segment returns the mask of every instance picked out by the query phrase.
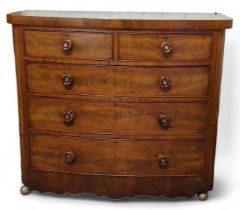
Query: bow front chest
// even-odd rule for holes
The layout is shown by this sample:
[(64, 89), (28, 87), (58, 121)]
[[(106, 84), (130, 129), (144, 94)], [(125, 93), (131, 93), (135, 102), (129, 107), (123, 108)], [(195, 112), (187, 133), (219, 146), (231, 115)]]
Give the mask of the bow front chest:
[(112, 198), (131, 197), (141, 195), (177, 197), (182, 196), (191, 197), (197, 193), (200, 200), (206, 200), (208, 191), (213, 187), (214, 154), (215, 149), (222, 63), (224, 40), (224, 30), (232, 27), (232, 20), (222, 14), (168, 13), (80, 12), (34, 11), (23, 11), (9, 14), (7, 18), (9, 23), (13, 24), (14, 43), (18, 91), (22, 174), (23, 186), (20, 191), (26, 195), (32, 190), (43, 192), (54, 192), (60, 194), (67, 192), (75, 194), (89, 192), (98, 195), (106, 195)]

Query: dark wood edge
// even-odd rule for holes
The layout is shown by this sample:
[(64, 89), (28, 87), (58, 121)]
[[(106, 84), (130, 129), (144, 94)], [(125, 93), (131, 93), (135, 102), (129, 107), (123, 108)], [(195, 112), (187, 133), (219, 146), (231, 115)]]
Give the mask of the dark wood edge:
[[(113, 199), (118, 199), (123, 197), (127, 197), (129, 198), (134, 197), (139, 194), (139, 190), (141, 195), (146, 195), (154, 197), (161, 196), (172, 197), (180, 197), (184, 196), (189, 198), (200, 192), (205, 192), (212, 189), (206, 183), (205, 176), (201, 176), (185, 177), (184, 176), (178, 177), (143, 177), (121, 177), (99, 176), (80, 175), (72, 174), (65, 174), (50, 172), (46, 172), (29, 170), (29, 179), (24, 181), (25, 185), (30, 187), (31, 190), (36, 190), (40, 192), (53, 192), (57, 194), (61, 194), (68, 193), (73, 194), (90, 193), (96, 196), (106, 196)], [(170, 180), (171, 180), (172, 186), (177, 186), (177, 191), (172, 190), (173, 187), (167, 187)], [(144, 188), (145, 185), (151, 186), (147, 192)], [(67, 179), (68, 185), (59, 185), (59, 183), (64, 183)], [(93, 185), (87, 183), (89, 183), (96, 183)], [(127, 186), (124, 188), (121, 186)], [(191, 189), (188, 187), (191, 186)]]
[[(41, 27), (29, 26), (25, 26), (24, 29), (24, 31), (29, 31), (46, 32), (51, 32), (55, 33), (56, 32), (61, 33), (59, 32), (66, 33), (77, 33), (98, 34), (112, 35), (115, 31), (109, 30), (104, 30), (98, 29), (100, 30), (95, 30), (79, 28), (63, 28), (45, 27)], [(209, 31), (208, 33), (210, 33)]]
[(19, 25), (27, 25), (44, 26), (67, 27), (95, 28), (118, 29), (177, 29), (226, 29), (232, 27), (232, 19), (224, 20), (130, 20), (98, 19), (76, 18), (67, 18), (45, 17), (21, 16), (21, 12), (16, 12), (7, 14), (7, 22), (12, 24)]
[(91, 137), (89, 138), (92, 139), (104, 139), (102, 140), (113, 138), (111, 139), (120, 140), (128, 140), (132, 139), (139, 140), (162, 140), (164, 141), (169, 140), (173, 141), (174, 140), (179, 141), (183, 140), (184, 141), (189, 141), (197, 139), (200, 141), (205, 139), (207, 134), (206, 131), (206, 127), (203, 133), (199, 133), (186, 135), (185, 136), (179, 135), (180, 136), (165, 134), (167, 135), (151, 135), (151, 136), (143, 134), (133, 133), (114, 133), (94, 132), (78, 132), (74, 131), (70, 132), (62, 130), (43, 130), (35, 129), (31, 127), (30, 126), (27, 130), (29, 131), (29, 134), (39, 134), (39, 135), (43, 134), (56, 136), (63, 137), (77, 137), (82, 138), (80, 137), (88, 135), (92, 136), (94, 135), (98, 136), (97, 138)]
[(77, 101), (97, 102), (101, 103), (102, 102), (115, 103), (113, 102), (124, 103), (166, 103), (164, 102), (170, 103), (168, 102), (176, 103), (180, 102), (183, 103), (207, 103), (208, 101), (208, 96), (204, 96), (200, 97), (199, 96), (193, 97), (183, 97), (185, 96), (179, 97), (173, 97), (175, 96), (169, 97), (135, 97), (117, 96), (97, 95), (88, 95), (90, 94), (84, 95), (72, 95), (54, 94), (47, 93), (47, 94), (40, 92), (42, 93), (34, 93), (30, 92), (32, 93), (27, 93), (28, 98), (41, 98), (46, 99), (50, 98), (55, 99), (63, 99), (70, 98)]
[(27, 132), (28, 122), (28, 103), (26, 93), (26, 80), (25, 63), (23, 59), (24, 52), (23, 51), (23, 27), (19, 26), (13, 26), (13, 36), (15, 55), (16, 70), (18, 91), (18, 103), (19, 121), (20, 139), (21, 161), (22, 175), (22, 179), (23, 181), (27, 179), (27, 169), (29, 166), (29, 144), (28, 140), (29, 140)]
[(173, 101), (191, 101), (192, 98), (195, 101), (203, 101), (203, 99), (206, 99), (210, 96), (206, 95), (193, 95), (173, 96), (152, 96), (154, 97), (148, 96), (136, 96), (112, 95), (106, 95), (95, 93), (91, 94), (87, 93), (77, 94), (79, 93), (74, 93), (54, 92), (50, 92), (32, 91), (28, 89), (29, 90), (27, 94), (30, 96), (45, 96), (51, 98), (51, 97), (68, 98), (76, 99), (82, 97), (89, 97), (90, 100), (91, 98), (96, 99), (99, 97), (99, 101), (103, 98), (112, 98), (112, 101), (125, 101), (123, 100), (130, 101), (128, 100), (135, 101), (153, 101), (155, 98), (157, 102), (158, 101), (170, 100), (173, 99)]
[(162, 29), (154, 30), (150, 29), (138, 30), (132, 30), (114, 29), (94, 28), (87, 28), (67, 27), (61, 27), (43, 26), (27, 25), (23, 27), (25, 28), (23, 29), (30, 30), (46, 31), (59, 32), (90, 32), (88, 33), (94, 32), (106, 33), (129, 34), (143, 34), (141, 33), (150, 34), (166, 34), (164, 33), (171, 34), (210, 34), (215, 32), (217, 30), (215, 29), (197, 29), (199, 30), (193, 29), (186, 30), (182, 29)]
[(131, 174), (127, 175), (117, 174), (99, 173), (90, 173), (72, 172), (68, 172), (59, 170), (50, 170), (40, 169), (31, 167), (27, 170), (37, 171), (48, 172), (54, 173), (69, 174), (81, 175), (94, 176), (99, 176), (116, 177), (130, 177), (143, 178), (150, 177), (148, 178), (155, 177), (188, 177), (203, 176), (206, 174), (204, 173), (187, 174), (183, 174), (165, 175), (137, 175)]
[(117, 29), (119, 30), (113, 29), (93, 28), (87, 28), (67, 27), (60, 27), (44, 26), (26, 25), (28, 26), (24, 26), (24, 30), (46, 31), (57, 32), (79, 32), (98, 33), (103, 33), (121, 35), (128, 34), (132, 35), (137, 34), (143, 34), (143, 33), (147, 35), (156, 34), (185, 34), (187, 35), (192, 34), (196, 35), (203, 34), (212, 34), (218, 30), (222, 30), (220, 29), (192, 29), (186, 30), (182, 29), (163, 29), (153, 30), (149, 29), (143, 30), (125, 30)]
[(212, 82), (210, 90), (211, 90), (210, 94), (209, 107), (212, 107), (209, 111), (209, 124), (208, 129), (209, 127), (208, 136), (208, 149), (206, 150), (208, 159), (209, 159), (208, 164), (208, 185), (212, 187), (213, 187), (214, 172), (215, 154), (216, 147), (217, 133), (218, 121), (219, 105), (221, 86), (222, 69), (223, 59), (224, 47), (225, 35), (225, 31), (219, 31), (215, 33), (215, 39), (216, 41), (215, 46), (215, 50), (214, 54), (215, 58), (214, 60), (213, 67), (214, 70), (211, 75)]
[(154, 135), (148, 136), (150, 135), (136, 134), (111, 133), (97, 132), (76, 132), (52, 130), (51, 131), (41, 130), (37, 130), (30, 128), (28, 128), (28, 134), (31, 135), (48, 135), (56, 137), (62, 137), (69, 138), (67, 137), (74, 138), (79, 138), (83, 140), (85, 139), (90, 140), (88, 139), (95, 140), (118, 140), (122, 141), (127, 140), (155, 140), (160, 141), (158, 140), (165, 141), (205, 141), (207, 135), (205, 134), (200, 134), (184, 135), (178, 136), (180, 135)]
[(25, 56), (24, 59), (25, 61), (34, 62), (55, 63), (71, 64), (80, 65), (88, 65), (86, 64), (95, 65), (101, 65), (122, 66), (146, 66), (163, 67), (167, 67), (196, 66), (209, 66), (211, 63), (211, 61), (194, 61), (196, 62), (190, 61), (185, 62), (179, 61), (150, 61), (130, 60), (115, 60), (111, 61), (103, 60), (88, 60), (69, 58), (65, 58), (63, 57), (59, 58), (39, 57), (31, 57)]
[[(188, 65), (178, 65), (176, 64), (180, 62), (173, 63), (173, 64), (169, 66), (167, 66), (164, 64), (169, 62), (160, 62), (158, 63), (161, 64), (163, 63), (163, 65), (152, 65), (148, 66), (147, 67), (152, 68), (159, 68), (163, 67), (174, 68), (201, 68), (205, 67), (209, 72), (211, 69), (212, 61), (209, 61), (205, 62), (188, 62)], [(75, 63), (67, 63), (63, 65), (67, 65), (78, 66), (85, 67), (83, 66), (89, 67), (87, 66), (94, 67), (104, 67), (108, 68), (123, 67), (130, 67), (128, 68), (135, 67), (144, 69), (147, 66), (142, 65), (141, 66), (135, 65), (113, 65), (97, 63), (89, 63), (79, 65)], [(54, 62), (47, 62), (42, 61), (40, 60), (45, 59), (40, 57), (37, 59), (29, 57), (25, 57), (26, 66), (28, 64), (39, 63), (47, 65), (48, 63), (49, 65), (56, 64), (61, 65), (58, 61)], [(185, 62), (184, 62), (182, 63), (187, 63)]]

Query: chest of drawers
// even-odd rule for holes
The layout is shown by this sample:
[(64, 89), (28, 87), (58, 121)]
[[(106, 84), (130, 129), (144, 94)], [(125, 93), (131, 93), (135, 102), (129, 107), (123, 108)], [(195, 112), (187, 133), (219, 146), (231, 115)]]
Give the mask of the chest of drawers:
[(13, 24), (14, 42), (18, 91), (22, 174), (23, 186), (20, 191), (26, 195), (32, 190), (43, 192), (54, 192), (60, 194), (67, 192), (75, 194), (86, 192), (108, 196), (112, 198), (131, 197), (138, 195), (177, 197), (181, 196), (190, 197), (197, 193), (200, 200), (206, 200), (208, 191), (213, 188), (213, 175), (221, 74), (225, 29), (232, 27), (232, 19), (220, 14), (152, 13), (127, 13), (25, 11), (8, 14), (8, 23)]

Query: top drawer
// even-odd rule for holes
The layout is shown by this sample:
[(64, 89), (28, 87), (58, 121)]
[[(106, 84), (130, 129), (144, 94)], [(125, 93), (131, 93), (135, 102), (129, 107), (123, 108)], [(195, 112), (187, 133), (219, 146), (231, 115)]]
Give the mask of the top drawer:
[(175, 33), (175, 34), (170, 33), (166, 34), (155, 33), (153, 34), (142, 33), (140, 34), (123, 34), (119, 35), (119, 60), (147, 61), (209, 61), (211, 58), (211, 54), (212, 38), (211, 34), (179, 34)]
[(64, 58), (72, 58), (92, 60), (112, 60), (113, 54), (113, 50), (112, 42), (113, 44), (112, 34), (108, 33), (84, 32), (69, 32), (47, 31), (25, 30), (25, 55), (33, 57)]

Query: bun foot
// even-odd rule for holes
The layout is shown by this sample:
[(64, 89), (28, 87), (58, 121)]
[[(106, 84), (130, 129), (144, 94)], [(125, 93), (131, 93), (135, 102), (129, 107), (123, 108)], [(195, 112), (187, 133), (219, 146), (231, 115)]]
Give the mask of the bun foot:
[(27, 195), (31, 192), (30, 188), (24, 185), (20, 188), (21, 195), (22, 194), (23, 195)]
[(208, 193), (206, 192), (204, 193), (198, 193), (197, 196), (200, 201), (204, 201), (207, 200), (208, 196)]

